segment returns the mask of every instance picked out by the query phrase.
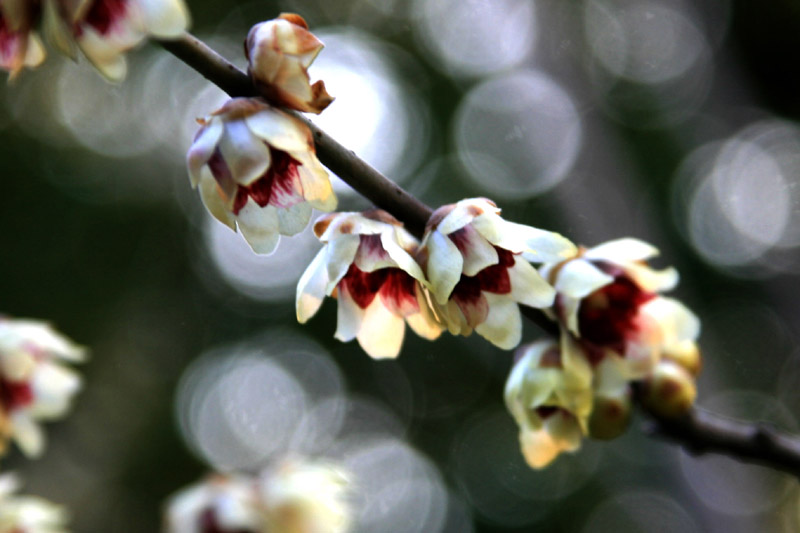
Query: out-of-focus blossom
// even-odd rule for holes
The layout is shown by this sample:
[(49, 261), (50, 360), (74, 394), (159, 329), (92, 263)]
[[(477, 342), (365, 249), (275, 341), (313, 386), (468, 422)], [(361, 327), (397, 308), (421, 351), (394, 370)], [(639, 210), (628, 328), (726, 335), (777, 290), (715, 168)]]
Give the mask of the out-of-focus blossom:
[(473, 330), (500, 348), (511, 349), (520, 343), (522, 326), (518, 303), (539, 308), (551, 306), (556, 293), (523, 256), (534, 262), (554, 262), (561, 261), (575, 254), (576, 248), (571, 242), (558, 234), (504, 220), (495, 204), (487, 199), (475, 198), (444, 206), (435, 211), (428, 222), (419, 258), (423, 266), (441, 318), (452, 334), (470, 335)]
[(235, 230), (237, 226), (256, 253), (271, 253), (276, 246), (280, 235), (294, 235), (306, 227), (314, 208), (324, 211), (333, 211), (337, 203), (327, 173), (317, 159), (311, 134), (307, 126), (300, 120), (269, 106), (260, 99), (236, 98), (229, 101), (209, 117), (198, 122), (202, 124), (187, 155), (188, 168), (192, 185), (199, 188), (203, 202), (213, 216)]
[(55, 419), (64, 415), (69, 408), (74, 394), (80, 389), (81, 381), (77, 373), (65, 366), (64, 362), (79, 362), (84, 359), (85, 350), (54, 331), (47, 323), (30, 320), (1, 319), (0, 324), (0, 447), (5, 449), (10, 438), (14, 440), (26, 455), (39, 456), (44, 448), (44, 435), (38, 424), (39, 421)]
[(256, 533), (268, 531), (265, 513), (261, 508), (254, 479), (238, 476), (215, 474), (198, 484), (188, 487), (172, 497), (166, 506), (165, 529), (168, 533)]
[(565, 344), (575, 344), (570, 335), (563, 332), (561, 343), (545, 340), (522, 346), (517, 351), (517, 360), (505, 385), (505, 403), (520, 428), (520, 441), (523, 454), (529, 465), (534, 468), (544, 468), (562, 452), (577, 450), (588, 431), (588, 422), (592, 409), (593, 398), (592, 387), (592, 372), (588, 361), (577, 346), (570, 346), (563, 350)]
[(350, 525), (351, 513), (347, 500), (348, 478), (339, 468), (328, 464), (294, 460), (283, 462), (273, 469), (266, 470), (256, 478), (243, 476), (215, 474), (200, 483), (187, 488), (172, 497), (167, 504), (165, 519), (166, 533), (344, 533)]
[(3, 0), (0, 4), (0, 68), (10, 72), (10, 79), (14, 79), (24, 67), (32, 68), (41, 64), (45, 57), (45, 50), (38, 34), (33, 30), (39, 14), (39, 3), (31, 0)]
[(595, 365), (606, 357), (622, 357), (626, 364), (626, 378), (637, 379), (648, 374), (660, 358), (665, 345), (676, 346), (684, 340), (694, 340), (699, 332), (699, 320), (679, 301), (659, 296), (659, 292), (671, 289), (677, 284), (678, 276), (674, 269), (654, 270), (646, 264), (646, 260), (657, 255), (658, 251), (652, 246), (636, 239), (626, 238), (608, 242), (590, 249), (582, 249), (571, 260), (544, 265), (540, 271), (553, 285), (558, 293), (554, 307), (561, 323), (578, 338)]
[(19, 482), (13, 474), (3, 474), (0, 478), (0, 533), (59, 533), (66, 532), (67, 513), (63, 508), (39, 497), (25, 495), (21, 496), (13, 494), (19, 489)]
[(337, 467), (323, 463), (313, 463), (289, 460), (282, 463), (275, 469), (262, 474), (260, 481), (260, 497), (265, 507), (265, 512), (269, 526), (266, 531), (284, 533), (342, 533), (348, 530), (351, 522), (351, 514), (347, 499), (349, 484), (347, 476)]
[(428, 300), (422, 270), (413, 258), (419, 243), (388, 213), (377, 209), (361, 213), (337, 213), (321, 217), (314, 225), (315, 234), (325, 244), (300, 279), (297, 289), (296, 309), (298, 321), (304, 323), (317, 312), (325, 295), (338, 298), (338, 310), (336, 338), (345, 342), (356, 338), (363, 349), (373, 358), (389, 358), (398, 356), (404, 338), (405, 322), (420, 336), (431, 340), (439, 336), (442, 329), (432, 314)]
[[(183, 0), (70, 0), (60, 2), (61, 14), (68, 22), (77, 45), (93, 65), (106, 77), (115, 81), (123, 80), (127, 71), (127, 65), (124, 53), (138, 45), (149, 36), (168, 39), (178, 37), (189, 27), (189, 14)], [(69, 53), (69, 45), (63, 46), (64, 38), (58, 37), (54, 39), (61, 50)], [(57, 26), (49, 26), (48, 35), (60, 35)]]
[(263, 92), (270, 102), (304, 112), (320, 113), (334, 100), (326, 91), (322, 80), (311, 84), (307, 70), (323, 47), (322, 42), (310, 32), (304, 19), (297, 14), (283, 13), (278, 18), (254, 25), (249, 32), (245, 44), (245, 50), (249, 63), (248, 71), (254, 82)]
[(662, 360), (656, 366), (651, 374), (644, 380), (641, 398), (644, 405), (653, 411), (663, 416), (670, 417), (675, 417), (685, 414), (691, 407), (696, 399), (697, 391), (694, 376), (681, 365), (671, 360)]

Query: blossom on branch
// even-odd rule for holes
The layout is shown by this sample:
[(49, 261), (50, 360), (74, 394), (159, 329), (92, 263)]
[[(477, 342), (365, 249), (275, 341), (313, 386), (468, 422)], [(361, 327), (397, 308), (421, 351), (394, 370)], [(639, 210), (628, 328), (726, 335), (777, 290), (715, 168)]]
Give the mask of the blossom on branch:
[(238, 227), (254, 251), (258, 253), (271, 253), (277, 245), (280, 235), (292, 236), (305, 228), (314, 208), (324, 211), (334, 211), (337, 202), (326, 171), (316, 158), (311, 132), (302, 121), (268, 105), (259, 98), (234, 98), (208, 117), (199, 121), (201, 126), (187, 155), (188, 169), (193, 187), (199, 187), (202, 200), (211, 214), (234, 230)]
[(165, 522), (165, 531), (169, 533), (213, 533), (222, 532), (255, 533), (266, 531), (264, 523), (265, 519), (259, 507), (259, 502), (254, 480), (241, 476), (214, 474), (203, 481), (185, 489), (173, 496), (167, 504)]
[(67, 514), (63, 508), (39, 497), (26, 495), (22, 496), (13, 494), (19, 489), (20, 484), (17, 478), (12, 474), (7, 473), (0, 476), (0, 532), (5, 533), (66, 533)]
[(551, 306), (556, 292), (523, 256), (535, 262), (547, 262), (560, 261), (574, 255), (576, 248), (570, 241), (558, 234), (504, 220), (495, 204), (487, 199), (475, 198), (444, 206), (435, 211), (428, 222), (419, 258), (425, 270), (440, 318), (452, 334), (470, 335), (473, 330), (500, 348), (511, 349), (520, 343), (522, 327), (518, 304), (539, 308)]
[(437, 339), (442, 329), (431, 312), (422, 271), (412, 256), (417, 252), (418, 241), (403, 228), (401, 223), (384, 211), (376, 209), (362, 213), (337, 213), (321, 217), (314, 225), (315, 234), (325, 244), (301, 277), (297, 287), (296, 309), (298, 321), (304, 323), (317, 312), (325, 296), (332, 296), (338, 298), (338, 310), (336, 338), (345, 342), (356, 338), (363, 349), (374, 358), (392, 358), (398, 355), (404, 338), (405, 322), (420, 336), (427, 339)]
[(283, 13), (278, 18), (257, 24), (251, 28), (245, 42), (245, 52), (249, 62), (248, 72), (256, 85), (271, 103), (300, 111), (318, 113), (325, 109), (334, 99), (326, 92), (324, 81), (318, 81), (311, 85), (307, 70), (323, 47), (322, 42), (310, 32), (304, 19), (297, 14)]
[(44, 435), (37, 421), (59, 418), (68, 410), (73, 396), (80, 389), (81, 381), (77, 373), (62, 363), (67, 362), (79, 362), (84, 360), (85, 350), (54, 331), (47, 323), (30, 320), (0, 319), (0, 451), (6, 451), (9, 439), (13, 439), (26, 455), (35, 457), (41, 454), (44, 448)]
[(39, 14), (39, 6), (29, 0), (3, 0), (0, 4), (0, 68), (9, 71), (11, 80), (25, 67), (34, 68), (43, 62), (45, 58), (45, 50), (41, 40), (38, 35), (33, 29)]

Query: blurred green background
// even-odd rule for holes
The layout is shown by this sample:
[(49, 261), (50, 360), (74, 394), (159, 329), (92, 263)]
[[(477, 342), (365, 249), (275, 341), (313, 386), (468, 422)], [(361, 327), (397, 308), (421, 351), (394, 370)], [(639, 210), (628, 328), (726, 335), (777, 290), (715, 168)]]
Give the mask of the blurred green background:
[[(797, 480), (720, 457), (696, 457), (642, 434), (637, 419), (624, 437), (608, 443), (591, 442), (540, 473), (527, 469), (518, 450), (516, 428), (502, 405), (502, 389), (512, 358), (476, 336), (426, 343), (409, 333), (399, 360), (373, 362), (354, 345), (334, 341), (335, 305), (332, 301), (303, 329), (294, 322), (293, 287), (318, 245), (309, 233), (288, 239), (269, 257), (255, 257), (241, 238), (207, 216), (185, 173), (184, 158), (199, 117), (213, 111), (225, 95), (153, 44), (129, 53), (129, 80), (109, 86), (83, 60), (76, 65), (51, 54), (43, 67), (0, 89), (0, 158), (2, 162), (0, 312), (44, 319), (93, 351), (73, 414), (47, 427), (49, 446), (43, 459), (29, 463), (14, 449), (2, 468), (21, 472), (26, 490), (69, 506), (75, 531), (157, 531), (164, 499), (212, 468), (253, 471), (289, 453), (339, 459), (358, 475), (359, 531), (414, 532), (633, 531), (798, 531), (800, 527)], [(683, 279), (676, 294), (703, 319), (704, 373), (700, 376), (698, 404), (720, 413), (769, 421), (796, 433), (800, 403), (799, 286), (800, 262), (800, 72), (800, 6), (793, 0), (762, 2), (722, 0), (327, 0), (223, 2), (192, 1), (193, 32), (241, 66), (241, 42), (250, 26), (286, 10), (300, 13), (327, 45), (310, 71), (338, 100), (317, 120), (323, 129), (432, 206), (478, 195), (494, 198), (508, 219), (552, 229), (588, 246), (623, 235), (650, 240), (663, 251), (657, 265), (676, 265)], [(368, 205), (339, 182), (340, 209), (363, 209)], [(527, 325), (526, 340), (538, 338), (537, 328)]]

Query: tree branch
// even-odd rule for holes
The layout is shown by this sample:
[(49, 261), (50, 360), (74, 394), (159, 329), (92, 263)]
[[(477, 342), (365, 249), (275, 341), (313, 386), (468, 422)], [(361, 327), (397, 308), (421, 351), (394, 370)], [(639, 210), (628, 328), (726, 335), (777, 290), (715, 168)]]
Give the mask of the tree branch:
[[(650, 417), (647, 433), (677, 442), (692, 454), (718, 453), (730, 456), (745, 462), (767, 466), (800, 477), (800, 438), (784, 434), (760, 424), (731, 420), (693, 407), (686, 416), (676, 419), (666, 418), (647, 410)], [(420, 237), (432, 210), (333, 139), (301, 115), (293, 113), (307, 124), (312, 132), (320, 161), (365, 197), (403, 222), (409, 231)], [(186, 34), (177, 39), (157, 41), (167, 50), (233, 97), (247, 97), (260, 96), (248, 76), (194, 36)], [(539, 310), (523, 307), (525, 316), (551, 334), (555, 326)]]

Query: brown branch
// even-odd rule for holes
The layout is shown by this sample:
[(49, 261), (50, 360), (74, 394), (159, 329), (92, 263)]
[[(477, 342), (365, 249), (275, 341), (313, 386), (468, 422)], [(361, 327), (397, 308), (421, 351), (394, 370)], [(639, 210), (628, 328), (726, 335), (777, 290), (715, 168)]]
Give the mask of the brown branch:
[[(650, 434), (677, 442), (692, 454), (718, 453), (730, 456), (745, 462), (767, 466), (800, 477), (800, 438), (783, 434), (762, 425), (728, 419), (694, 408), (686, 416), (676, 419), (665, 418), (647, 410), (650, 419), (648, 430)], [(295, 114), (304, 120), (312, 130), (320, 161), (365, 197), (403, 222), (412, 233), (420, 237), (431, 212), (430, 208), (408, 193), (308, 121), (305, 117)], [(186, 34), (175, 41), (159, 41), (163, 47), (231, 96), (259, 96), (248, 76), (195, 37)], [(553, 325), (540, 310), (523, 308), (524, 315), (549, 333), (555, 331)]]

